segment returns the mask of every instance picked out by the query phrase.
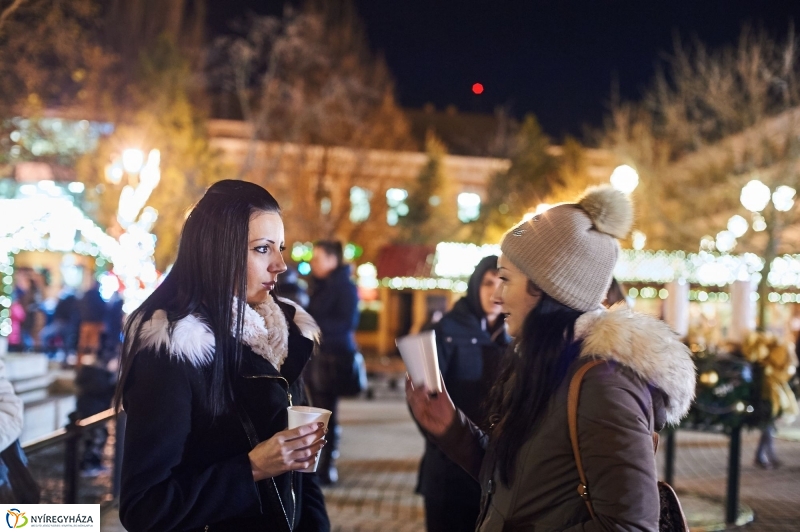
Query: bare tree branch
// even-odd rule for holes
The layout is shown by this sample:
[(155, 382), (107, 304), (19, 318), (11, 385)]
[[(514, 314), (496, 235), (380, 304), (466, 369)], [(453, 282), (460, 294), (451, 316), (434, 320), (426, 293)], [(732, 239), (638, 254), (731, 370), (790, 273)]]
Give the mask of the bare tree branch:
[(2, 30), (5, 22), (26, 0), (14, 0), (12, 4), (3, 9), (3, 10), (0, 14), (0, 34), (2, 34)]

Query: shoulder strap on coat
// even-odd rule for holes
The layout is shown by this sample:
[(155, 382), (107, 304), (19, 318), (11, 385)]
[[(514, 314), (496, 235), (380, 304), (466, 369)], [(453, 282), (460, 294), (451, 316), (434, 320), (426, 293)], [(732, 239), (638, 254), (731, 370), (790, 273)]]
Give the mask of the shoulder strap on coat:
[(580, 483), (577, 489), (579, 494), (586, 504), (588, 510), (594, 521), (596, 517), (590, 499), (588, 485), (585, 473), (582, 464), (578, 442), (577, 419), (579, 398), (582, 381), (587, 371), (596, 366), (606, 361), (596, 359), (589, 362), (580, 367), (571, 380), (568, 391), (568, 417), (570, 437), (572, 448), (580, 479)]

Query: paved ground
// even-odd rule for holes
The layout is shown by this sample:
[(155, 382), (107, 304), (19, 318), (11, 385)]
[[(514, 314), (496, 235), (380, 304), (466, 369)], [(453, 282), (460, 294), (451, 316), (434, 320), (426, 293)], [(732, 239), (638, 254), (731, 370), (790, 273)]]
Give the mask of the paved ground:
[[(424, 510), (421, 498), (413, 493), (416, 477), (416, 471), (423, 447), (423, 442), (409, 416), (400, 390), (389, 389), (384, 381), (375, 386), (374, 400), (350, 400), (342, 402), (341, 415), (344, 428), (339, 486), (325, 490), (329, 513), (336, 532), (363, 532), (424, 531)], [(743, 440), (741, 501), (755, 510), (756, 520), (742, 530), (749, 532), (800, 531), (800, 424), (795, 424), (785, 433), (793, 439), (781, 440), (778, 445), (778, 453), (785, 465), (779, 469), (765, 472), (752, 466), (752, 457), (759, 434), (745, 434)], [(723, 509), (720, 503), (724, 498), (727, 460), (727, 439), (723, 436), (684, 432), (679, 432), (676, 458), (676, 486), (688, 510), (707, 521), (721, 521)], [(103, 532), (122, 532), (114, 511), (104, 515)]]

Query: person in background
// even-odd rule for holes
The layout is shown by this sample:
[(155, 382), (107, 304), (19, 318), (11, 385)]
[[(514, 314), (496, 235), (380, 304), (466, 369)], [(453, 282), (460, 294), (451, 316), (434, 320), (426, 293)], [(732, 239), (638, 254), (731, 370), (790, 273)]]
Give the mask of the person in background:
[(51, 322), (40, 331), (40, 340), (48, 356), (53, 359), (58, 358), (59, 346), (63, 351), (63, 360), (76, 350), (80, 325), (79, 301), (70, 287), (64, 286), (55, 307)]
[(97, 280), (93, 280), (91, 287), (84, 293), (79, 303), (80, 321), (80, 335), (78, 345), (78, 360), (77, 365), (80, 365), (81, 356), (85, 354), (92, 354), (96, 355), (100, 352), (102, 335), (104, 330), (107, 308), (106, 302), (102, 297), (100, 293), (100, 285)]
[(623, 285), (616, 280), (616, 278), (612, 278), (610, 287), (608, 289), (606, 298), (604, 302), (604, 307), (611, 308), (616, 304), (622, 302), (628, 303)]
[(300, 280), (297, 270), (295, 268), (287, 266), (287, 270), (279, 279), (276, 289), (276, 293), (280, 296), (295, 302), (303, 308), (308, 308), (309, 302), (309, 296), (304, 286), (305, 282)]
[[(358, 298), (357, 288), (350, 278), (351, 273), (349, 265), (343, 263), (343, 250), (341, 242), (323, 240), (315, 243), (310, 263), (313, 282), (308, 311), (317, 322), (321, 330), (320, 353), (339, 358), (350, 361), (356, 352), (355, 333), (359, 321)], [(308, 382), (312, 405), (332, 411), (328, 426), (329, 432), (328, 443), (323, 449), (317, 471), (320, 482), (324, 485), (335, 484), (338, 480), (338, 473), (335, 463), (339, 455), (339, 444), (341, 437), (341, 428), (338, 422), (338, 400), (341, 388), (334, 378), (319, 371), (315, 371), (315, 362), (320, 361), (320, 356), (311, 359), (308, 370), (311, 377)]]
[(35, 344), (33, 334), (37, 326), (37, 321), (40, 313), (41, 297), (40, 289), (33, 277), (33, 269), (27, 268), (19, 268), (16, 272), (16, 285), (13, 292), (12, 299), (17, 301), (24, 311), (24, 315), (22, 319), (19, 323), (19, 331), (20, 337), (19, 346), (19, 350), (24, 351), (29, 351), (33, 349)]
[(10, 352), (16, 352), (24, 350), (22, 326), (26, 316), (26, 312), (23, 305), (16, 296), (12, 298), (12, 302), (10, 308), (11, 331), (8, 337), (8, 348)]
[[(488, 418), (485, 406), (489, 391), (497, 378), (501, 360), (510, 340), (505, 329), (505, 319), (500, 305), (493, 300), (493, 295), (500, 283), (497, 267), (497, 256), (492, 255), (484, 258), (479, 262), (469, 280), (466, 296), (457, 301), (453, 308), (434, 326), (440, 371), (454, 404), (481, 427), (488, 428)], [(473, 531), (479, 514), (481, 489), (477, 481), (450, 459), (430, 441), (426, 441), (425, 451), (420, 466), (417, 490), (425, 499), (427, 532)]]

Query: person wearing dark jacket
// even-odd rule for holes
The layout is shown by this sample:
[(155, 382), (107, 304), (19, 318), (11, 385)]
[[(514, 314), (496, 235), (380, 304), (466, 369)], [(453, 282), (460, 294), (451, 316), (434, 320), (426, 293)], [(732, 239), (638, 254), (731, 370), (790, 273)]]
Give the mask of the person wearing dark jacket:
[[(469, 280), (467, 292), (434, 327), (440, 370), (447, 389), (455, 405), (480, 426), (487, 427), (487, 417), (484, 404), (497, 377), (500, 363), (510, 339), (505, 331), (505, 321), (499, 305), (491, 299), (500, 282), (497, 269), (497, 256), (487, 256), (479, 262)], [(427, 532), (453, 532), (474, 530), (480, 507), (480, 485), (465, 471), (430, 441), (426, 441), (425, 451), (420, 466), (417, 491), (424, 496)]]
[(187, 218), (182, 232), (177, 259), (166, 279), (126, 322), (115, 405), (127, 413), (119, 512), (122, 525), (129, 531), (162, 531), (254, 532), (266, 530), (314, 532), (331, 530), (323, 495), (314, 475), (298, 472), (313, 465), (324, 442), (324, 425), (318, 422), (287, 430), (288, 406), (304, 402), (301, 372), (314, 349), (318, 327), (305, 311), (273, 294), (277, 278), (286, 268), (283, 258), (284, 229), (277, 201), (259, 185), (237, 180), (223, 180), (212, 185)]
[(309, 391), (314, 406), (330, 410), (332, 414), (328, 423), (329, 441), (322, 452), (317, 472), (320, 482), (324, 485), (335, 484), (338, 480), (338, 472), (335, 465), (341, 434), (341, 427), (338, 422), (338, 399), (342, 392), (338, 374), (321, 371), (325, 357), (331, 357), (338, 360), (343, 368), (351, 368), (353, 358), (356, 352), (355, 333), (359, 320), (358, 297), (357, 288), (350, 278), (350, 266), (343, 263), (343, 251), (341, 243), (336, 241), (319, 241), (315, 244), (311, 263), (313, 282), (308, 311), (319, 325), (321, 332), (320, 355), (309, 364)]
[[(435, 395), (407, 380), (406, 395), (416, 420), (438, 447), (482, 484), (481, 508), (475, 530), (482, 532), (553, 530), (572, 532), (659, 530), (660, 505), (653, 435), (667, 424), (677, 424), (688, 411), (695, 391), (695, 369), (689, 350), (662, 321), (618, 305), (609, 311), (602, 307), (620, 250), (617, 239), (625, 237), (632, 225), (633, 211), (629, 198), (608, 186), (588, 190), (578, 203), (562, 203), (515, 226), (503, 236), (498, 262), (501, 284), (493, 297), (502, 305), (509, 333), (513, 338), (513, 355), (507, 356), (488, 403), (492, 424), (483, 430), (454, 405), (446, 389)], [(571, 446), (567, 402), (570, 380), (584, 369), (577, 409), (577, 443), (586, 481), (581, 480)]]
[(100, 284), (95, 280), (92, 285), (83, 295), (79, 302), (80, 322), (80, 334), (78, 344), (78, 365), (80, 365), (80, 356), (87, 353), (98, 355), (101, 349), (101, 340), (105, 325), (107, 306), (100, 293)]

